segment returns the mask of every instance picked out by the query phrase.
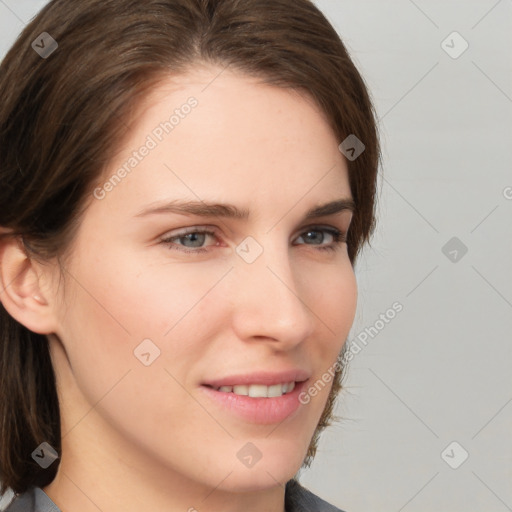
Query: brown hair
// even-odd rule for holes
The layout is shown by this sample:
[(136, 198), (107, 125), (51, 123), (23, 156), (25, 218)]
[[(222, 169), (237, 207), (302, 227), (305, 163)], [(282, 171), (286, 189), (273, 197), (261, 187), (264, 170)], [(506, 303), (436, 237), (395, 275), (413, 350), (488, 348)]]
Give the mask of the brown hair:
[[(272, 85), (304, 91), (316, 101), (340, 143), (352, 133), (365, 144), (365, 149), (356, 160), (348, 159), (349, 181), (356, 207), (347, 241), (349, 258), (353, 265), (360, 250), (374, 232), (377, 171), (381, 156), (374, 109), (364, 82), (333, 27), (310, 0), (53, 0), (28, 24), (0, 64), (0, 225), (11, 230), (5, 236), (19, 237), (29, 257), (44, 259), (63, 256), (72, 239), (91, 192), (129, 128), (130, 118), (139, 100), (162, 78), (182, 73), (202, 62), (232, 67)], [(12, 318), (0, 304), (0, 494), (8, 488), (20, 494), (33, 485), (42, 487), (54, 480), (58, 462), (43, 470), (30, 456), (41, 442), (46, 441), (60, 453), (60, 418), (55, 379), (46, 336), (32, 332)], [(309, 465), (315, 453), (319, 433), (331, 422), (334, 402), (341, 385), (343, 367), (335, 373), (331, 393), (308, 450), (304, 465)], [(52, 48), (46, 32), (59, 44), (52, 54), (41, 56), (35, 48)]]

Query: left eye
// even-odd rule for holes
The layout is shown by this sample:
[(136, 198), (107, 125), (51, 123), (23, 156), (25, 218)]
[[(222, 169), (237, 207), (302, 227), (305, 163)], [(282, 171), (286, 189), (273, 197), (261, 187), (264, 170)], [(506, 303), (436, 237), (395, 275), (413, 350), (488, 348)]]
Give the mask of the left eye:
[[(162, 239), (161, 243), (168, 245), (170, 249), (176, 250), (187, 253), (203, 253), (209, 250), (201, 246), (205, 243), (206, 238), (209, 236), (217, 238), (215, 231), (195, 228), (195, 229), (184, 232)], [(312, 241), (312, 244), (298, 244), (301, 245), (319, 245), (316, 250), (328, 250), (333, 251), (339, 248), (342, 244), (346, 242), (346, 234), (335, 228), (312, 227), (314, 228), (309, 228), (300, 235), (297, 239), (302, 239)], [(325, 241), (325, 234), (332, 239), (332, 242), (326, 245), (322, 245)], [(178, 248), (180, 246), (188, 247), (194, 250), (186, 250)], [(189, 242), (192, 245), (184, 245)], [(180, 241), (177, 245), (176, 241)]]
[(195, 230), (186, 232), (163, 239), (161, 243), (168, 244), (172, 250), (176, 248), (172, 245), (178, 245), (174, 243), (175, 240), (182, 241), (190, 242), (196, 245), (185, 246), (188, 247), (200, 249), (196, 251), (184, 251), (181, 249), (176, 249), (185, 252), (206, 252), (206, 249), (200, 247), (204, 242), (206, 237), (209, 236), (216, 237), (216, 233), (209, 230), (204, 229), (202, 230)]

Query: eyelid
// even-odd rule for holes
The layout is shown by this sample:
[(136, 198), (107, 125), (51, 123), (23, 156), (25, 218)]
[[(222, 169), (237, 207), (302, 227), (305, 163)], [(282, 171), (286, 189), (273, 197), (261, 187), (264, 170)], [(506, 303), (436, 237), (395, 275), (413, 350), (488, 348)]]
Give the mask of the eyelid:
[[(167, 244), (171, 250), (175, 250), (185, 254), (204, 254), (210, 252), (212, 247), (219, 247), (220, 243), (219, 229), (217, 227), (207, 226), (196, 225), (184, 228), (175, 233), (169, 233), (160, 237), (159, 244)], [(341, 249), (341, 246), (347, 243), (348, 235), (348, 228), (339, 228), (331, 225), (313, 224), (301, 227), (294, 239), (301, 237), (309, 231), (323, 231), (328, 233), (333, 237), (333, 241), (329, 244), (297, 244), (309, 246), (317, 251), (334, 252)], [(184, 237), (193, 233), (206, 234), (214, 237), (218, 240), (214, 245), (203, 247), (187, 248), (171, 241), (174, 239)]]
[(212, 226), (206, 225), (194, 225), (189, 227), (180, 228), (176, 231), (170, 231), (158, 238), (160, 242), (173, 238), (182, 237), (192, 233), (202, 233), (206, 232), (210, 234), (219, 238), (221, 236), (218, 228)]
[[(192, 225), (192, 226), (180, 228), (175, 233), (174, 231), (168, 232), (158, 238), (160, 242), (170, 238), (174, 238), (196, 232), (211, 232), (212, 235), (219, 236), (221, 231), (217, 227), (209, 225)], [(317, 223), (311, 223), (300, 228), (296, 233), (295, 238), (305, 233), (309, 229), (314, 229), (337, 230), (346, 235), (351, 224), (349, 221), (347, 228), (332, 225)]]

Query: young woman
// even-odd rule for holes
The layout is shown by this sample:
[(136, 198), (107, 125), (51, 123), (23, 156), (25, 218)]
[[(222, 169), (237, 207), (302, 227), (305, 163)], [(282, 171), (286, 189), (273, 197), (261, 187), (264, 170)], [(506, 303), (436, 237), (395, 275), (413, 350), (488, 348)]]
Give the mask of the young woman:
[(310, 0), (53, 0), (28, 24), (0, 66), (0, 482), (16, 494), (7, 511), (273, 511), (278, 512), (338, 510), (298, 484), (297, 472), (312, 461), (320, 432), (329, 424), (345, 366), (344, 346), (355, 315), (358, 292), (353, 268), (361, 247), (370, 239), (375, 223), (376, 178), (380, 154), (374, 111), (365, 84), (332, 26)]

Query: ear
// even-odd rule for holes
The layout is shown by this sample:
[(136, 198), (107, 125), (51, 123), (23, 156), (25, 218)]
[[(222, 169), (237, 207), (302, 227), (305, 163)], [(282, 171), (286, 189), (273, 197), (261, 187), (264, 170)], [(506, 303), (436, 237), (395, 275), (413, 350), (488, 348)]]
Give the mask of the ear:
[(51, 281), (51, 276), (47, 274), (52, 271), (52, 265), (42, 266), (28, 255), (20, 237), (7, 236), (2, 237), (6, 232), (5, 228), (0, 228), (0, 300), (7, 312), (21, 324), (33, 332), (41, 334), (49, 334), (55, 332), (57, 325), (52, 306), (54, 299), (51, 295), (50, 289), (45, 286)]

